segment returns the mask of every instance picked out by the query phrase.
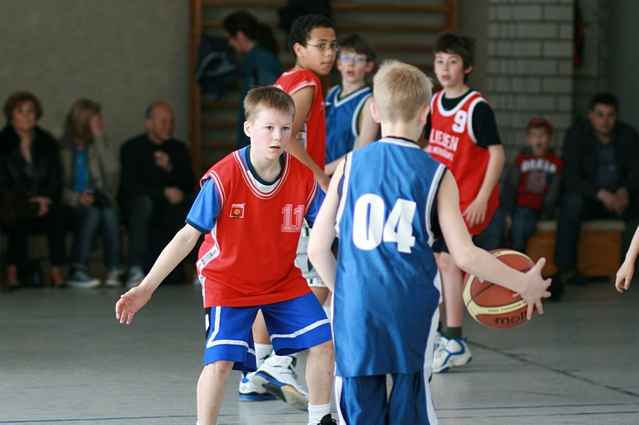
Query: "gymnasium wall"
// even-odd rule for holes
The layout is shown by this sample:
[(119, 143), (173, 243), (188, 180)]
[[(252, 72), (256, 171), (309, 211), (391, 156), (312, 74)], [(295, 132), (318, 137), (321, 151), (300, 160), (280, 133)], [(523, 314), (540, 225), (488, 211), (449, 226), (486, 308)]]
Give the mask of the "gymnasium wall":
[(14, 90), (26, 89), (34, 92), (42, 101), (45, 113), (41, 123), (57, 135), (61, 133), (64, 117), (73, 99), (80, 97), (89, 97), (102, 103), (110, 137), (118, 143), (143, 129), (143, 112), (146, 105), (154, 99), (166, 99), (174, 106), (176, 113), (176, 134), (184, 140), (187, 133), (187, 75), (189, 15), (187, 1), (165, 0), (122, 0), (114, 1), (60, 0), (3, 0), (0, 16), (0, 41), (2, 48), (0, 71), (0, 100), (2, 104)]
[(639, 80), (636, 75), (639, 68), (639, 56), (637, 48), (637, 18), (639, 14), (639, 3), (635, 0), (617, 0), (610, 3), (611, 13), (610, 20), (611, 24), (608, 28), (609, 43), (604, 46), (604, 52), (609, 58), (609, 69), (610, 88), (620, 99), (620, 118), (639, 129)]

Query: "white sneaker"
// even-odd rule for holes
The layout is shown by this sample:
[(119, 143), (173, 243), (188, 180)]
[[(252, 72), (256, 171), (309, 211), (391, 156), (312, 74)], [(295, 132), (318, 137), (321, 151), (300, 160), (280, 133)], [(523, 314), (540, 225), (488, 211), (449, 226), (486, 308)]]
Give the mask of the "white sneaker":
[(119, 270), (112, 270), (108, 272), (107, 273), (104, 280), (104, 285), (107, 287), (121, 287), (120, 274)]
[(472, 355), (468, 346), (464, 339), (458, 338), (448, 339), (442, 336), (438, 348), (434, 354), (432, 370), (433, 373), (441, 373), (446, 372), (449, 368), (462, 366), (468, 364), (472, 359)]
[(144, 278), (144, 274), (141, 268), (136, 266), (130, 268), (125, 285), (128, 290), (138, 285)]
[(99, 279), (90, 276), (85, 272), (80, 270), (73, 272), (67, 282), (69, 286), (74, 288), (89, 289), (99, 287), (100, 283)]
[(433, 351), (434, 353), (438, 351), (440, 346), (442, 345), (442, 341), (443, 337), (437, 330), (433, 338)]
[(244, 401), (259, 401), (274, 400), (276, 397), (265, 389), (261, 384), (264, 381), (257, 382), (255, 378), (255, 372), (251, 372), (243, 375), (238, 388), (239, 400)]
[(295, 370), (296, 359), (289, 356), (280, 356), (272, 355), (267, 358), (259, 369), (255, 373), (253, 380), (271, 394), (295, 408), (303, 411), (307, 411), (308, 401), (308, 395), (297, 381), (297, 376)]

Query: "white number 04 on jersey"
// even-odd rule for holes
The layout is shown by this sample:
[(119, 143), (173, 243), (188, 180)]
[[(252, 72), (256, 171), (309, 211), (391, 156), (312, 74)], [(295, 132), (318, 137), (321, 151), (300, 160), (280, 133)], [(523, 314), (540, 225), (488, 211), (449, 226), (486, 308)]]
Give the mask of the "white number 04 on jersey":
[(416, 206), (415, 202), (400, 198), (395, 203), (385, 223), (386, 206), (384, 200), (378, 195), (369, 193), (363, 195), (356, 201), (353, 220), (353, 242), (361, 250), (373, 250), (382, 242), (397, 242), (397, 251), (404, 253), (410, 253), (412, 248), (415, 244), (412, 222), (415, 214)]

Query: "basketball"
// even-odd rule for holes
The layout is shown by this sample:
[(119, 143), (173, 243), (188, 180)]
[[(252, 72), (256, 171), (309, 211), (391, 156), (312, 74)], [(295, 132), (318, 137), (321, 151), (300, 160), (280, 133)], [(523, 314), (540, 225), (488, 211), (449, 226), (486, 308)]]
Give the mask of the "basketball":
[[(492, 328), (513, 328), (527, 323), (527, 305), (519, 296), (513, 297), (515, 293), (506, 288), (490, 282), (483, 281), (475, 276), (468, 274), (465, 278), (464, 290), (463, 294), (464, 302), (469, 313), (476, 321), (485, 326)], [(510, 249), (500, 249), (491, 252), (494, 256), (507, 265), (520, 271), (525, 272), (534, 266), (534, 262), (525, 254)]]

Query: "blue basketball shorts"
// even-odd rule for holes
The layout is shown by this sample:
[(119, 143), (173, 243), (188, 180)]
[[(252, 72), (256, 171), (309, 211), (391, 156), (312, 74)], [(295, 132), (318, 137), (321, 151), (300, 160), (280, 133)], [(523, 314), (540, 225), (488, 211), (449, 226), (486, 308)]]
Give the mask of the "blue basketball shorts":
[(286, 301), (270, 304), (247, 307), (229, 307), (219, 306), (207, 308), (205, 313), (206, 337), (203, 359), (204, 366), (221, 360), (234, 362), (234, 369), (245, 371), (256, 371), (256, 363), (252, 327), (258, 311), (262, 311), (275, 353), (279, 355), (287, 355), (306, 350), (331, 340), (332, 334), (330, 323), (325, 312), (315, 296), (310, 291), (308, 294)]
[[(404, 425), (409, 424), (434, 425), (438, 423), (430, 394), (429, 385), (422, 371), (412, 374), (398, 374), (352, 377), (335, 377), (335, 393), (340, 425)], [(389, 394), (387, 390), (387, 376), (391, 378), (392, 386)]]

